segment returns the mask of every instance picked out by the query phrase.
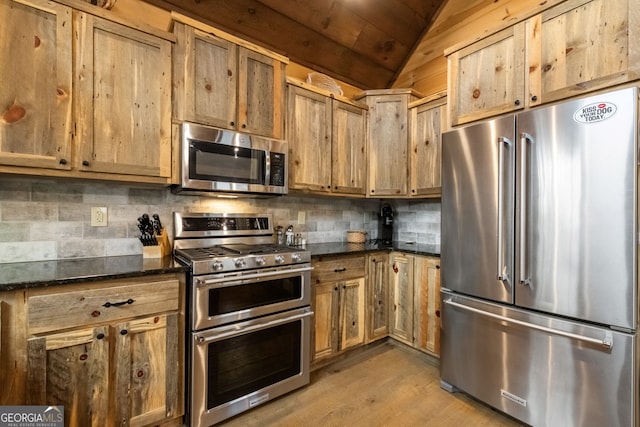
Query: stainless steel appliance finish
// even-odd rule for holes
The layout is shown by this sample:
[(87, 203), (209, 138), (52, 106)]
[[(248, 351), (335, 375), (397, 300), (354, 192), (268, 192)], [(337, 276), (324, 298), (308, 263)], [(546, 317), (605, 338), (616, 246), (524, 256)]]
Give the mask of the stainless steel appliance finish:
[(209, 426), (308, 383), (310, 356), (310, 319), (313, 314), (310, 307), (310, 253), (303, 249), (273, 244), (272, 215), (192, 213), (174, 213), (175, 232), (174, 253), (177, 260), (191, 267), (188, 282), (191, 288), (187, 296), (189, 333), (187, 338), (188, 384), (188, 419), (192, 426)]
[(172, 188), (174, 193), (195, 194), (229, 194), (235, 196), (249, 195), (254, 196), (276, 196), (288, 193), (287, 141), (278, 140), (184, 122), (181, 126), (180, 149), (181, 175), (180, 184)]
[(628, 88), (471, 125), (443, 134), (442, 183), (442, 295), (443, 301), (441, 371), (443, 384), (459, 388), (529, 424), (553, 426), (638, 425), (637, 312), (637, 238), (638, 89)]

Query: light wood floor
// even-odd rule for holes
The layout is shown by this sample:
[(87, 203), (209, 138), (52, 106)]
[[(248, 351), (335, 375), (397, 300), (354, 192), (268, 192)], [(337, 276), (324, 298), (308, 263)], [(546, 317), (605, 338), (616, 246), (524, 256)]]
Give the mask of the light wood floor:
[(409, 426), (460, 427), (510, 427), (523, 425), (461, 393), (448, 393), (440, 388), (439, 370), (428, 357), (412, 350), (387, 342), (355, 356), (312, 372), (310, 385), (237, 416), (221, 424), (226, 427), (244, 426), (317, 427), (365, 426), (370, 427), (386, 426), (403, 427)]

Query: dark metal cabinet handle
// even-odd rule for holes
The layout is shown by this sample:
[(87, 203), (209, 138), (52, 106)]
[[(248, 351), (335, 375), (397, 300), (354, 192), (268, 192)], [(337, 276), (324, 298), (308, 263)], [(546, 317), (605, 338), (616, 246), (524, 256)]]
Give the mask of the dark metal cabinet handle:
[(85, 160), (82, 163), (83, 166), (88, 167), (90, 165), (89, 161)]
[(67, 160), (63, 158), (59, 160), (59, 164), (64, 165), (68, 164), (67, 163)]
[(336, 269), (333, 271), (337, 273), (339, 272), (343, 272), (347, 270), (346, 268), (342, 268), (338, 269)]
[(130, 298), (129, 300), (114, 303), (108, 302), (107, 301), (104, 305), (103, 303), (103, 307), (109, 308), (110, 307), (114, 307), (121, 306), (127, 304), (132, 304), (136, 301)]

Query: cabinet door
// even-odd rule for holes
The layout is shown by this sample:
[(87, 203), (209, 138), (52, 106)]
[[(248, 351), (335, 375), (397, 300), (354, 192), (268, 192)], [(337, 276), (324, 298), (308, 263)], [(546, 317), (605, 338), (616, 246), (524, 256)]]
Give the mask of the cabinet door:
[(178, 327), (178, 314), (154, 316), (118, 324), (112, 327), (111, 335), (115, 338), (114, 364), (115, 377), (113, 391), (117, 420), (127, 420), (124, 424), (132, 426), (144, 426), (180, 415), (182, 382), (176, 374), (180, 370), (178, 353), (183, 342)]
[(369, 256), (367, 284), (367, 295), (369, 319), (367, 323), (367, 337), (366, 341), (369, 342), (388, 336), (389, 330), (389, 257), (387, 254), (377, 254)]
[(637, 3), (629, 0), (572, 0), (563, 3), (536, 16), (527, 21), (527, 55), (529, 75), (529, 105), (535, 105), (568, 97), (640, 78), (640, 51), (634, 46), (640, 38), (640, 16), (637, 12)]
[(283, 114), (285, 93), (285, 69), (286, 65), (282, 62), (269, 56), (241, 47), (239, 47), (238, 106), (238, 125), (240, 130), (255, 134), (276, 138), (282, 138), (283, 134), (284, 120)]
[(414, 333), (415, 339), (414, 344), (416, 348), (427, 351), (439, 356), (440, 345), (440, 260), (436, 258), (415, 256), (414, 275), (415, 292), (414, 299), (415, 303), (414, 307), (415, 311), (414, 316)]
[(174, 86), (173, 113), (176, 120), (183, 121), (190, 121), (223, 128), (232, 129), (237, 129), (237, 82), (238, 78), (237, 65), (237, 46), (233, 43), (176, 21), (174, 25), (174, 32), (176, 36), (176, 43), (174, 47), (174, 74), (173, 78)]
[(414, 297), (414, 278), (413, 274), (414, 262), (414, 257), (397, 254), (393, 254), (391, 258), (390, 285), (390, 319), (389, 332), (391, 336), (410, 345), (413, 345)]
[(336, 324), (338, 317), (338, 310), (339, 288), (337, 283), (316, 284), (313, 289), (314, 335), (312, 342), (314, 343), (313, 356), (313, 361), (331, 355), (337, 351), (337, 335)]
[(157, 177), (170, 177), (171, 169), (171, 42), (85, 13), (78, 13), (76, 17), (76, 80), (77, 92), (74, 97), (75, 102), (78, 155), (76, 162), (79, 170), (96, 172)]
[(448, 56), (448, 99), (450, 107), (452, 126), (524, 108), (524, 88), (525, 72), (524, 67), (525, 49), (524, 22), (523, 22), (481, 40)]
[(329, 192), (331, 188), (331, 141), (330, 137), (331, 109), (330, 98), (296, 86), (289, 85), (288, 94), (288, 105), (289, 115), (287, 137), (289, 145), (289, 187), (293, 189), (306, 190), (318, 192)]
[(410, 147), (411, 196), (438, 196), (441, 192), (441, 134), (446, 125), (446, 98), (437, 101), (421, 105), (410, 109), (410, 126), (411, 130)]
[(359, 278), (346, 281), (340, 284), (340, 324), (341, 328), (340, 333), (340, 344), (339, 349), (344, 350), (364, 343), (365, 319), (365, 278)]
[(87, 328), (29, 338), (27, 345), (27, 405), (59, 405), (64, 406), (66, 424), (70, 427), (83, 427), (90, 426), (101, 427), (115, 421), (109, 410), (109, 340), (107, 327), (101, 326), (94, 328)]
[(332, 104), (332, 153), (331, 172), (332, 192), (339, 193), (365, 195), (367, 166), (366, 159), (366, 110), (362, 108), (333, 99)]
[(0, 50), (4, 58), (0, 63), (0, 151), (0, 164), (36, 168), (71, 169), (71, 131), (72, 47), (71, 9), (53, 2), (34, 0), (24, 2), (0, 0)]
[(407, 195), (408, 181), (408, 106), (409, 96), (402, 94), (389, 94), (366, 97), (369, 108), (368, 142), (369, 146), (369, 188), (368, 197), (398, 197)]

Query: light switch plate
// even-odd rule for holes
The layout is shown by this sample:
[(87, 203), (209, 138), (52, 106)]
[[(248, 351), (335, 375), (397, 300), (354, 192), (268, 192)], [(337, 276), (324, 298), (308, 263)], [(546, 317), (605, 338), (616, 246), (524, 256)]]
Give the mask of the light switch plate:
[(298, 225), (302, 225), (305, 224), (305, 211), (299, 211), (298, 214)]

